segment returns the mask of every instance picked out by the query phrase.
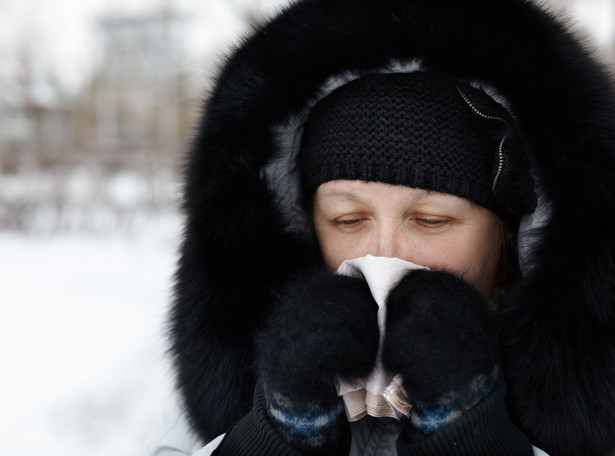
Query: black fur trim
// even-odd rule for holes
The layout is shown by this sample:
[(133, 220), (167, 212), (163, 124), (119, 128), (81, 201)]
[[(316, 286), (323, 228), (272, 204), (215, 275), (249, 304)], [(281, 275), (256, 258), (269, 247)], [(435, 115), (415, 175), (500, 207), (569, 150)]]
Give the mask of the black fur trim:
[(539, 242), (532, 254), (532, 266), (525, 279), (506, 295), (501, 305), (502, 336), (506, 346), (504, 367), (509, 387), (509, 406), (515, 420), (536, 445), (553, 454), (604, 454), (615, 447), (615, 215), (615, 95), (608, 75), (561, 24), (526, 0), (304, 0), (291, 7), (259, 31), (228, 59), (204, 112), (186, 165), (185, 206), (187, 221), (177, 276), (170, 330), (179, 386), (194, 427), (206, 440), (219, 433), (249, 409), (254, 378), (253, 332), (260, 326), (263, 315), (274, 305), (276, 293), (301, 267), (318, 262), (311, 241), (289, 234), (271, 195), (259, 177), (261, 167), (279, 153), (270, 127), (297, 111), (329, 76), (348, 70), (367, 71), (395, 60), (421, 60), (425, 69), (445, 72), (461, 79), (483, 79), (500, 90), (510, 101), (525, 135), (533, 145), (531, 153), (540, 189), (552, 213), (549, 223), (537, 232)]

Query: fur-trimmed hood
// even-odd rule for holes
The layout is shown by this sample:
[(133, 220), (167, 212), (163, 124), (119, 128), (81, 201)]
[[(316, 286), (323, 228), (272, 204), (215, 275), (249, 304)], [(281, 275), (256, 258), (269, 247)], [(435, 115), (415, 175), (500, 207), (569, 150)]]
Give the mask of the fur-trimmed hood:
[(253, 336), (265, 314), (275, 303), (276, 292), (290, 279), (320, 259), (312, 236), (304, 229), (301, 211), (295, 203), (292, 151), (306, 111), (332, 82), (367, 72), (410, 67), (416, 65), (469, 81), (481, 81), (503, 93), (530, 143), (540, 199), (539, 209), (542, 223), (531, 225), (531, 247), (524, 255), (524, 278), (507, 292), (499, 312), (505, 349), (504, 362), (510, 414), (534, 444), (553, 454), (605, 454), (615, 449), (615, 93), (607, 74), (561, 24), (527, 0), (303, 0), (286, 9), (238, 48), (225, 64), (206, 106), (185, 169), (184, 207), (187, 215), (171, 318), (171, 334), (178, 384), (193, 426), (202, 437), (209, 440), (250, 410), (254, 378)]

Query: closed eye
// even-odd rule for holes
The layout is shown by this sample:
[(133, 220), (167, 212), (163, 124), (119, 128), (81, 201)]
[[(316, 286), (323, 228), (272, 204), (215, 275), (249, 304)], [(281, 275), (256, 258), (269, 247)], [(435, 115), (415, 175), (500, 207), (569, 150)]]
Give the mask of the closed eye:
[(446, 226), (450, 223), (450, 219), (446, 218), (436, 218), (420, 217), (415, 218), (415, 222), (419, 225), (424, 227), (433, 229), (438, 228), (442, 228)]
[(445, 220), (437, 219), (417, 218), (416, 220), (420, 223), (427, 225), (436, 225), (448, 222)]
[(342, 220), (337, 223), (340, 223), (346, 225), (351, 225), (359, 222), (361, 220), (359, 219), (352, 219), (350, 220)]
[(349, 219), (340, 219), (334, 220), (334, 224), (338, 227), (343, 230), (352, 230), (358, 228), (362, 223), (365, 219), (363, 218), (351, 218)]

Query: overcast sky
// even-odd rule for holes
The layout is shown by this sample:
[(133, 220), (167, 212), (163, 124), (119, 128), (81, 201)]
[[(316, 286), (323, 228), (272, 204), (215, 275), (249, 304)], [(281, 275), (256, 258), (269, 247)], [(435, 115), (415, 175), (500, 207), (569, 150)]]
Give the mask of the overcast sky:
[[(192, 59), (216, 52), (222, 52), (240, 37), (242, 29), (240, 8), (260, 9), (265, 12), (271, 12), (282, 5), (288, 4), (287, 0), (0, 0), (0, 55), (4, 64), (0, 67), (0, 79), (14, 77), (18, 53), (24, 49), (30, 53), (35, 72), (42, 78), (53, 75), (65, 89), (72, 91), (86, 79), (97, 57), (95, 43), (96, 19), (102, 15), (113, 13), (134, 13), (152, 11), (168, 3), (189, 17), (185, 47)], [(571, 0), (571, 12), (586, 26), (600, 45), (613, 39), (613, 23), (615, 19), (614, 0)]]
[(288, 0), (75, 0), (0, 0), (0, 54), (4, 63), (0, 68), (0, 78), (14, 75), (17, 56), (21, 50), (29, 52), (35, 65), (35, 71), (41, 75), (54, 74), (62, 85), (71, 90), (84, 80), (97, 57), (95, 44), (96, 20), (102, 15), (113, 13), (137, 13), (153, 11), (168, 3), (177, 10), (186, 14), (189, 19), (185, 47), (194, 56), (222, 50), (238, 39), (242, 31), (241, 8), (259, 9), (265, 12), (271, 12), (281, 5), (287, 4)]

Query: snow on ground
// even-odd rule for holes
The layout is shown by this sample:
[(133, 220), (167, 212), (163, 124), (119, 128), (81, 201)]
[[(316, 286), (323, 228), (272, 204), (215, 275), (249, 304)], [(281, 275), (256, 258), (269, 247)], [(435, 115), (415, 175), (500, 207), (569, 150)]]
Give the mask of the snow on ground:
[(165, 351), (164, 328), (179, 232), (176, 216), (154, 218), (136, 234), (116, 234), (105, 237), (93, 235), (29, 235), (0, 233), (0, 364), (2, 371), (0, 383), (0, 453), (13, 456), (40, 455), (55, 456), (142, 455), (172, 397), (172, 383)]

